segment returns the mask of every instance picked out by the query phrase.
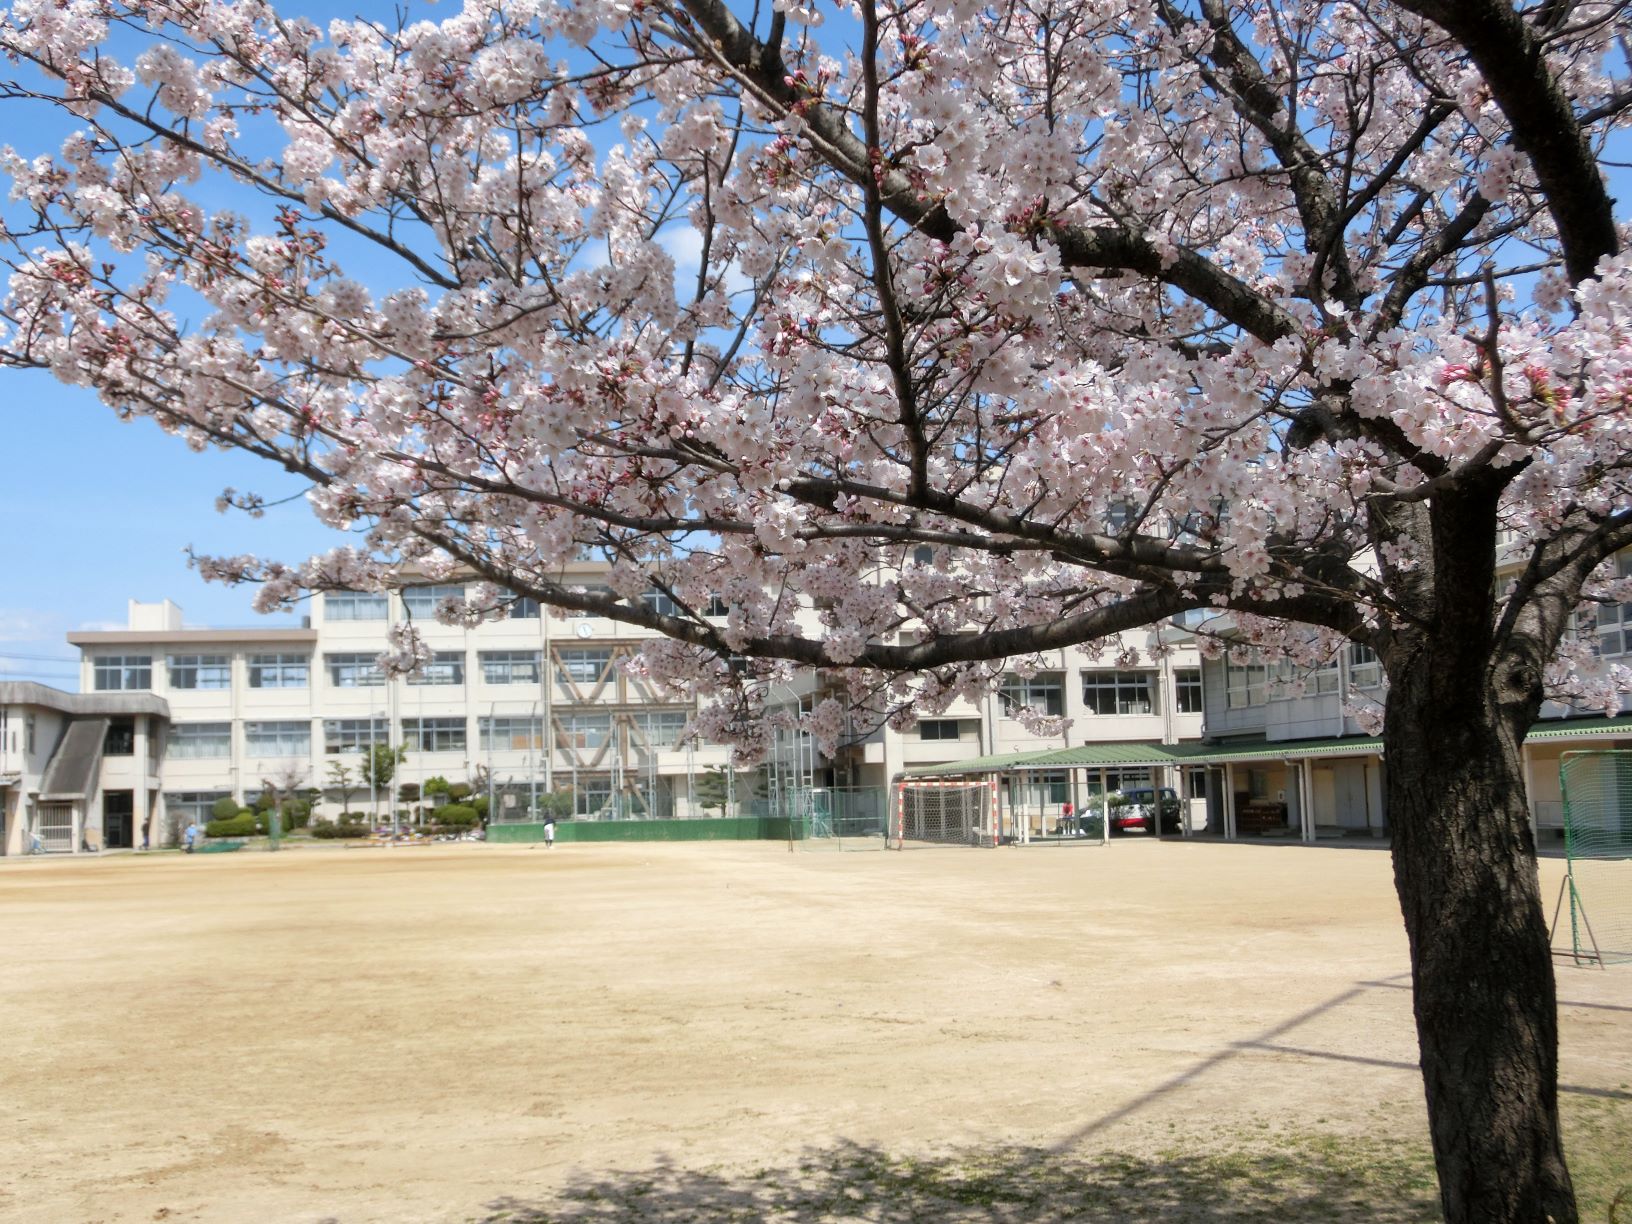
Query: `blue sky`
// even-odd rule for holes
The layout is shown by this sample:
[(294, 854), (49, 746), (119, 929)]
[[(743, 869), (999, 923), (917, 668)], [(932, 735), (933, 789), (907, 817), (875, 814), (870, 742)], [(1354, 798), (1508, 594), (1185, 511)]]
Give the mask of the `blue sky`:
[(271, 509), (261, 520), (214, 512), (214, 500), (226, 485), (283, 497), (303, 487), (293, 478), (246, 454), (192, 453), (179, 438), (168, 436), (149, 420), (123, 423), (88, 390), (64, 386), (41, 372), (0, 371), (0, 551), (6, 583), (0, 593), (0, 678), (31, 679), (69, 690), (78, 689), (73, 651), (63, 638), (70, 629), (124, 627), (127, 599), (157, 601), (168, 597), (183, 607), (189, 625), (290, 624), (289, 616), (259, 617), (250, 609), (253, 590), (205, 583), (186, 566), (185, 547), (220, 553), (252, 552), (295, 560), (348, 539), (319, 525), (302, 501)]

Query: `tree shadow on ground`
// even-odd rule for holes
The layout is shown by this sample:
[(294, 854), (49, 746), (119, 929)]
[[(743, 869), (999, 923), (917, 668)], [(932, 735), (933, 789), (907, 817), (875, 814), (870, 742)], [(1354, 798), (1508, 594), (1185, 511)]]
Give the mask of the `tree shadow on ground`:
[(1017, 1146), (960, 1150), (936, 1156), (908, 1157), (849, 1142), (807, 1152), (783, 1165), (749, 1170), (692, 1169), (665, 1162), (647, 1170), (614, 1172), (575, 1180), (547, 1200), (507, 1198), (490, 1203), (479, 1224), (701, 1224), (728, 1222), (779, 1224), (921, 1224), (984, 1221), (1042, 1224), (1069, 1221), (1234, 1221), (1404, 1224), (1441, 1219), (1432, 1171), (1423, 1154), (1383, 1141), (1275, 1143), (1276, 1150), (1165, 1152), (1147, 1158), (1118, 1153), (1067, 1153)]

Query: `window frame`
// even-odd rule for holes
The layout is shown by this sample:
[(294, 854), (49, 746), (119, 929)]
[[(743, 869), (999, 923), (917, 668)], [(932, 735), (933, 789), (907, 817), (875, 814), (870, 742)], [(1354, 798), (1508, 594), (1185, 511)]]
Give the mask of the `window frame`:
[[(553, 668), (558, 683), (580, 686), (597, 685), (609, 676), (613, 664), (614, 652), (610, 646), (565, 646), (556, 648)], [(584, 677), (574, 674), (568, 656), (573, 656), (571, 662), (586, 662), (598, 657), (602, 660), (592, 676)]]
[[(247, 687), (259, 690), (288, 690), (309, 688), (312, 659), (311, 654), (298, 652), (280, 653), (251, 654), (246, 660)], [(278, 682), (270, 684), (265, 683), (268, 671), (276, 676)], [(298, 670), (299, 683), (291, 683), (291, 673)]]
[[(484, 752), (533, 752), (541, 750), (544, 746), (543, 718), (538, 715), (527, 714), (523, 715), (482, 715), (478, 721), (478, 750)], [(524, 728), (519, 735), (514, 729), (509, 733), (508, 742), (496, 742), (495, 736), (500, 725)], [(517, 745), (516, 740), (524, 738), (529, 742)]]
[[(378, 655), (361, 652), (326, 652), (324, 656), (325, 670), (330, 686), (336, 688), (379, 688), (386, 686), (386, 676), (378, 664)], [(347, 681), (341, 678), (341, 668), (360, 668), (359, 676), (372, 675), (373, 679)]]
[[(917, 725), (918, 739), (922, 742), (959, 742), (962, 738), (962, 727), (961, 720), (954, 718), (919, 719)], [(947, 727), (951, 727), (952, 735), (945, 734)], [(935, 729), (935, 734), (925, 734), (931, 728)]]
[[(481, 670), (483, 683), (487, 685), (504, 686), (519, 684), (539, 684), (542, 672), (542, 652), (536, 649), (530, 650), (483, 650), (478, 652), (478, 664)], [(515, 674), (516, 667), (530, 668), (531, 674), (518, 679)]]
[[(184, 760), (219, 759), (231, 757), (233, 724), (228, 720), (190, 723), (171, 723), (166, 737), (165, 752), (167, 759)], [(218, 743), (221, 751), (194, 751), (198, 746)]]
[[(245, 757), (256, 759), (290, 759), (309, 758), (311, 754), (311, 719), (259, 719), (244, 722)], [(256, 746), (257, 739), (271, 739), (274, 746), (270, 748)], [(303, 743), (303, 747), (295, 748), (295, 743)], [(278, 728), (270, 732), (265, 728)]]
[(403, 587), (399, 593), (405, 616), (410, 619), (417, 618), (434, 619), (437, 605), (447, 599), (457, 598), (461, 602), (466, 601), (467, 595), (465, 584), (456, 584), (442, 583)]
[(324, 621), (344, 621), (353, 622), (385, 620), (389, 619), (389, 596), (383, 592), (355, 591), (327, 591), (323, 597)]
[(402, 744), (406, 749), (423, 753), (439, 753), (464, 752), (468, 750), (468, 721), (464, 715), (416, 715), (401, 719)]
[[(232, 656), (228, 654), (198, 654), (166, 655), (166, 674), (168, 688), (183, 691), (230, 691), (232, 684)], [(191, 672), (191, 683), (183, 682), (183, 677)], [(211, 682), (205, 684), (206, 674)]]
[[(1194, 668), (1174, 668), (1175, 712), (1181, 714), (1205, 714), (1205, 696), (1202, 675), (1202, 670), (1199, 666)], [(1193, 705), (1187, 704), (1193, 696)]]
[[(1028, 677), (1015, 675), (1005, 676), (998, 693), (1005, 717), (1014, 719), (1019, 708), (1027, 707), (1040, 708), (1046, 717), (1063, 717), (1065, 712), (1065, 673), (1061, 671), (1039, 671)], [(1044, 699), (1040, 702), (1035, 698), (1039, 695)]]
[[(1097, 717), (1130, 716), (1148, 716), (1159, 710), (1155, 695), (1157, 672), (1149, 669), (1084, 669), (1081, 674), (1081, 687), (1083, 704), (1087, 715)], [(1100, 708), (1107, 704), (1113, 708)]]
[[(388, 717), (327, 718), (323, 719), (324, 756), (333, 756), (348, 752), (367, 752), (371, 746), (390, 746), (390, 725)], [(366, 736), (355, 733), (369, 729), (372, 733)]]
[(462, 650), (454, 651), (433, 651), (431, 659), (416, 673), (407, 677), (408, 685), (418, 687), (451, 687), (462, 686), (465, 682), (465, 654)]
[[(151, 691), (153, 655), (125, 654), (111, 655), (96, 655), (92, 657), (93, 691), (102, 692), (131, 691)], [(117, 679), (118, 683), (107, 683), (103, 681)]]

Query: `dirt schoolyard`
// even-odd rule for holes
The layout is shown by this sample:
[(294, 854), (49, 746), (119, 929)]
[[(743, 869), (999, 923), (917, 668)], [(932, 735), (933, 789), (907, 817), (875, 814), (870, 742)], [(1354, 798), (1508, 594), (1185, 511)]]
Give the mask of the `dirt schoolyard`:
[[(88, 861), (0, 860), (0, 1219), (24, 1221), (790, 1220), (1256, 1218), (1433, 1218), (1404, 943), (1386, 854), (1371, 850), (1128, 842), (1105, 847), (793, 854), (780, 844), (485, 846), (112, 857)], [(1583, 1197), (1603, 1204), (1632, 1170), (1632, 970), (1560, 969), (1563, 1103)], [(1564, 864), (1545, 861), (1542, 884), (1550, 905)]]

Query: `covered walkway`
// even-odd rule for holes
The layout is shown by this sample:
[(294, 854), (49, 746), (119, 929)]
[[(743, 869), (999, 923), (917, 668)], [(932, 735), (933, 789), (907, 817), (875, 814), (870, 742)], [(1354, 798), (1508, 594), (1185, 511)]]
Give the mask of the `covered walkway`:
[[(1384, 799), (1384, 751), (1379, 738), (1350, 737), (1273, 741), (1260, 739), (1210, 744), (1091, 743), (1069, 748), (979, 758), (907, 768), (897, 781), (969, 778), (998, 780), (1000, 831), (1004, 840), (1022, 843), (1112, 836), (1112, 796), (1147, 790), (1178, 805), (1178, 820), (1151, 820), (1150, 835), (1190, 838), (1242, 840), (1386, 842), (1389, 830)], [(1543, 846), (1563, 829), (1558, 759), (1565, 750), (1632, 746), (1632, 714), (1613, 718), (1563, 719), (1537, 723), (1525, 740), (1524, 755), (1533, 826)]]

